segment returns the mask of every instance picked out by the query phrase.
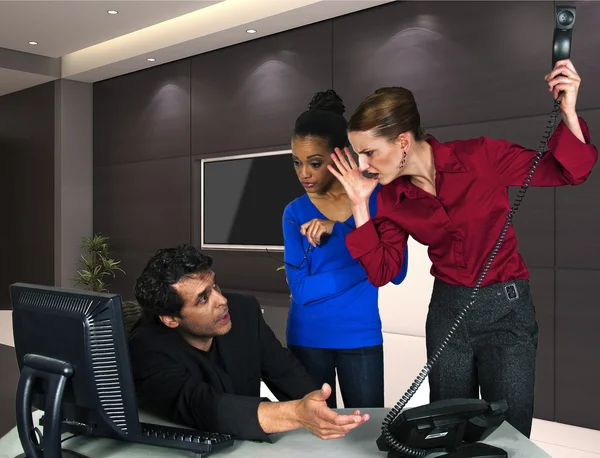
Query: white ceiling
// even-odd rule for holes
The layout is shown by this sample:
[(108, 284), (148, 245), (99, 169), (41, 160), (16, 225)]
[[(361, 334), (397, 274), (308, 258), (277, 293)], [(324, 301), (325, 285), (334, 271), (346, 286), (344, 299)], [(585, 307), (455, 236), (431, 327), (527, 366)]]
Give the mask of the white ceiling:
[[(393, 0), (223, 0), (219, 1), (191, 0), (148, 1), (144, 0), (117, 1), (79, 0), (75, 1), (29, 0), (7, 1), (0, 0), (0, 47), (61, 59), (61, 77), (86, 82), (94, 82), (272, 34), (383, 4)], [(10, 92), (9, 87), (17, 87), (14, 77), (24, 85), (34, 85), (35, 78), (24, 78), (11, 72), (1, 72), (0, 77), (0, 94)], [(245, 30), (255, 28), (259, 33), (249, 35)], [(118, 10), (118, 15), (108, 15), (107, 10)], [(36, 46), (28, 45), (29, 40), (39, 42)], [(156, 62), (147, 62), (148, 57), (156, 58)]]
[[(172, 1), (99, 1), (89, 0), (67, 1), (40, 1), (21, 0), (17, 1), (0, 1), (0, 47), (52, 57), (60, 57), (73, 52), (200, 9), (219, 2), (202, 0)], [(108, 14), (107, 10), (116, 10), (120, 14), (112, 15)], [(28, 45), (29, 41), (39, 42), (36, 46)]]
[(18, 91), (54, 80), (56, 78), (47, 76), (12, 70), (10, 69), (0, 68), (0, 96), (10, 93)]

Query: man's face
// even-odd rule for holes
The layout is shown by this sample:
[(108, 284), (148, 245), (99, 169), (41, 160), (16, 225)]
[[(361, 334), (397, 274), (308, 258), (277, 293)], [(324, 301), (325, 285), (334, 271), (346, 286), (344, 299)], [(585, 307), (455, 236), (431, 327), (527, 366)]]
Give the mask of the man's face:
[(221, 293), (215, 282), (215, 273), (210, 271), (183, 277), (172, 286), (183, 301), (180, 317), (161, 317), (164, 324), (172, 328), (176, 328), (186, 336), (193, 338), (207, 339), (226, 334), (232, 326), (228, 309), (227, 299)]

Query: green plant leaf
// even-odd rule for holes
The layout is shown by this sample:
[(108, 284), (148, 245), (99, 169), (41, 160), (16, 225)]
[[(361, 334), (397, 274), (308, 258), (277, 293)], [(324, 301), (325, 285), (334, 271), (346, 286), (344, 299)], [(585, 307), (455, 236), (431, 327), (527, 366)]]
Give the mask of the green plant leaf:
[(82, 268), (77, 271), (77, 276), (73, 278), (75, 286), (81, 286), (93, 291), (108, 291), (104, 278), (108, 276), (116, 277), (117, 272), (125, 274), (124, 270), (119, 267), (120, 262), (112, 258), (109, 250), (108, 237), (99, 234), (95, 234), (91, 237), (81, 237), (81, 246), (84, 251), (79, 262)]

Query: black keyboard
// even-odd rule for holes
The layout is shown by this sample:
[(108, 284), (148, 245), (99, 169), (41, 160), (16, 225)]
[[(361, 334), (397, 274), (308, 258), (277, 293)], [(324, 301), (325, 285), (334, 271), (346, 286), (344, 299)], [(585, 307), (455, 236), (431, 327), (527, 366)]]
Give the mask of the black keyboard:
[(184, 428), (145, 423), (140, 423), (142, 433), (137, 442), (158, 446), (184, 450), (201, 454), (217, 451), (233, 445), (234, 441), (231, 435), (227, 434), (205, 432)]

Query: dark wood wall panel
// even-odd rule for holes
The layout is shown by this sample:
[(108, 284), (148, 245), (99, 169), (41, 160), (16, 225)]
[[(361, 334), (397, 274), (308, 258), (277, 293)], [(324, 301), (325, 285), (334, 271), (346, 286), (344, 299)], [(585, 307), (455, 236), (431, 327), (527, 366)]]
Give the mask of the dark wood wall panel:
[(597, 58), (600, 47), (600, 33), (598, 33), (598, 24), (600, 24), (600, 7), (596, 1), (590, 1), (558, 2), (557, 0), (556, 4), (565, 4), (577, 6), (576, 15), (575, 28), (573, 34), (572, 49), (571, 58), (576, 68), (582, 79), (582, 83), (579, 94), (578, 101), (578, 105), (579, 109), (588, 108), (600, 108), (600, 92), (597, 86), (598, 77), (600, 74), (600, 59)]
[(104, 81), (94, 85), (94, 165), (118, 164), (128, 162), (185, 156), (190, 155), (190, 60), (186, 59)]
[[(555, 250), (554, 243), (554, 212), (555, 192), (553, 188), (532, 188), (527, 191), (526, 197), (514, 219), (514, 224), (519, 243), (519, 251), (529, 267), (553, 267)], [(531, 148), (536, 149), (545, 130), (549, 115), (458, 125), (429, 129), (429, 132), (441, 141), (448, 141), (452, 139), (465, 139), (485, 136), (495, 139), (504, 139)], [(509, 194), (512, 201), (520, 188), (510, 188)], [(548, 94), (546, 106), (548, 110), (552, 109), (552, 96)]]
[[(332, 74), (331, 63), (332, 29), (331, 22), (325, 22), (245, 43), (192, 58), (192, 152), (195, 161), (209, 157), (288, 148), (295, 120), (306, 108), (315, 93), (331, 87)], [(281, 292), (285, 294), (288, 290), (284, 273), (275, 271), (282, 264), (265, 253), (254, 252), (213, 250), (206, 252), (213, 256), (221, 287), (243, 290)], [(198, 172), (194, 176), (194, 188), (197, 195), (192, 200), (194, 218), (199, 219), (199, 200), (200, 176)], [(199, 242), (199, 226), (194, 224), (192, 239)], [(274, 252), (274, 257), (283, 259), (282, 253)]]
[(5, 244), (2, 255), (5, 263), (5, 272), (0, 281), (0, 304), (8, 305), (8, 285), (14, 282), (19, 281), (50, 285), (54, 284), (54, 117), (55, 102), (54, 83), (52, 82), (0, 97), (0, 166), (3, 170), (4, 187), (7, 194), (5, 198), (11, 202), (6, 212), (3, 208), (3, 236)]
[(332, 83), (331, 63), (332, 27), (330, 22), (324, 22), (197, 56), (192, 59), (192, 155), (204, 155), (225, 151), (234, 151), (285, 144), (289, 144), (295, 120), (306, 108), (315, 92), (330, 88)]
[[(557, 267), (564, 268), (589, 269), (600, 269), (600, 206), (600, 166), (596, 165), (587, 181), (581, 185), (557, 188), (556, 192), (557, 198)], [(600, 109), (580, 112), (580, 116), (586, 121), (590, 129), (592, 142), (600, 150)]]
[(0, 438), (16, 426), (16, 416), (15, 411), (17, 387), (20, 373), (16, 358), (15, 351), (13, 347), (0, 344), (0, 366), (2, 369), (0, 372)]
[(222, 250), (204, 250), (204, 252), (212, 256), (214, 260), (215, 270), (218, 276), (220, 286), (227, 289), (258, 291), (267, 291), (277, 293), (288, 293), (289, 289), (286, 282), (285, 272), (275, 270), (284, 263), (278, 260), (283, 260), (283, 252), (273, 252), (274, 259), (267, 254), (258, 252), (238, 252)]
[(555, 387), (554, 380), (555, 366), (554, 362), (555, 348), (554, 323), (555, 318), (554, 275), (554, 269), (530, 268), (532, 294), (539, 328), (538, 351), (536, 373), (535, 409), (534, 414), (536, 418), (554, 421), (554, 409)]
[(543, 76), (551, 68), (551, 53), (553, 22), (553, 2), (546, 1), (518, 2), (397, 2), (334, 20), (334, 88), (346, 98), (349, 109), (353, 110), (363, 98), (381, 86), (403, 86), (413, 90), (419, 107), (424, 126), (437, 126), (544, 113), (549, 105)]
[(94, 231), (110, 237), (110, 243), (116, 259), (121, 260), (126, 275), (119, 274), (112, 282), (111, 292), (119, 293), (127, 300), (133, 299), (133, 288), (136, 280), (150, 257), (159, 249), (190, 242), (190, 157), (181, 157), (161, 160), (95, 167), (94, 174)]
[(600, 311), (598, 295), (598, 285), (600, 285), (600, 271), (594, 271), (557, 269), (556, 325), (556, 416), (555, 421), (590, 428), (600, 429), (600, 396), (598, 392), (598, 382), (600, 378), (600, 357), (598, 351), (600, 347), (600, 334), (597, 327), (600, 322)]
[[(10, 156), (2, 153), (8, 150), (9, 144), (5, 139), (0, 137), (0, 209), (3, 220), (9, 220), (12, 214), (13, 203), (12, 200), (12, 171), (10, 165)], [(11, 246), (12, 229), (10, 224), (0, 224), (0, 309), (10, 309), (8, 288), (10, 267), (9, 262)], [(0, 108), (2, 104), (2, 100), (0, 97)]]
[[(263, 310), (263, 316), (265, 321), (274, 332), (278, 340), (285, 346), (287, 345), (286, 337), (286, 333), (288, 314), (288, 308), (280, 306), (264, 306), (262, 302), (261, 303)], [(288, 299), (287, 303), (289, 303)]]

